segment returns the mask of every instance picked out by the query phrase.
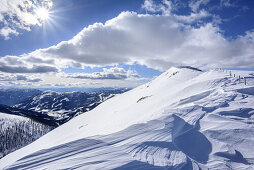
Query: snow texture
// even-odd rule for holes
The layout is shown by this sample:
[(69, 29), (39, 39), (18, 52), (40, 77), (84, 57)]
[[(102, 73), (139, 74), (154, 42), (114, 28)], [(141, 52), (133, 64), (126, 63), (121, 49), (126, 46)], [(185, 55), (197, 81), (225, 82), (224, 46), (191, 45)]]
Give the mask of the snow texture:
[(244, 169), (254, 169), (254, 124), (254, 74), (250, 72), (234, 72), (235, 74), (247, 77), (247, 86), (242, 79), (240, 81), (235, 77), (229, 77), (229, 71), (215, 70), (204, 72), (186, 67), (184, 68), (172, 68), (150, 82), (106, 101), (91, 111), (80, 115), (50, 132), (31, 144), (6, 156), (0, 160), (0, 169), (129, 169)]

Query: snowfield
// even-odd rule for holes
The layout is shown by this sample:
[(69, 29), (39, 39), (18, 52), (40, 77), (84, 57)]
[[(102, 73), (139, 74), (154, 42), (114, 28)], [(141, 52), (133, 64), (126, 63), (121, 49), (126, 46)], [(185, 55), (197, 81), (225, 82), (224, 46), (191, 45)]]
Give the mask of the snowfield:
[(50, 132), (31, 144), (8, 155), (0, 160), (0, 169), (126, 169), (220, 169), (254, 169), (254, 76), (253, 72), (231, 71), (235, 74), (247, 77), (247, 86), (242, 78), (240, 82), (237, 78), (229, 76), (229, 71), (214, 70), (203, 72), (190, 68), (177, 68), (173, 67), (152, 81), (125, 93), (116, 96), (106, 101), (91, 111), (80, 115)]

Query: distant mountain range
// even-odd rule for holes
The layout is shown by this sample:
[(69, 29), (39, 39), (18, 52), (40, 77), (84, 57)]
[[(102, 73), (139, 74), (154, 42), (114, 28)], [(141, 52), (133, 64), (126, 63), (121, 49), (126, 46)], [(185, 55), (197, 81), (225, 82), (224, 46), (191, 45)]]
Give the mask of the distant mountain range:
[(32, 96), (38, 95), (38, 94), (42, 93), (42, 91), (35, 89), (22, 89), (13, 88), (9, 89), (0, 89), (0, 104), (11, 106), (16, 104)]
[(82, 92), (78, 91), (72, 92), (64, 92), (46, 91), (42, 91), (34, 89), (0, 89), (1, 98), (0, 103), (0, 112), (10, 114), (28, 117), (36, 121), (52, 126), (57, 126), (62, 124), (66, 122), (75, 116), (90, 110), (94, 108), (104, 101), (116, 95), (124, 92), (130, 90), (126, 88), (122, 88), (120, 89), (110, 89), (100, 90), (93, 92)]

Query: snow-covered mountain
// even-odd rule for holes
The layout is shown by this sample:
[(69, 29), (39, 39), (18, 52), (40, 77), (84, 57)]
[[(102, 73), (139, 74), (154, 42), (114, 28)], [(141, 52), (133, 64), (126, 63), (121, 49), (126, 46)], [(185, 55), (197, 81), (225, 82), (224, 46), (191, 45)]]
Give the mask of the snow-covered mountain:
[(74, 118), (40, 138), (31, 144), (8, 155), (0, 160), (0, 169), (208, 169), (254, 169), (254, 74), (250, 72), (234, 72), (235, 74), (247, 77), (247, 85), (244, 84), (243, 79), (239, 80), (234, 77), (230, 77), (228, 72), (217, 71), (213, 70), (204, 72), (188, 67), (172, 68), (167, 71), (152, 81), (127, 92), (109, 99), (90, 111)]
[(7, 114), (20, 116), (32, 119), (35, 121), (39, 122), (43, 124), (56, 127), (65, 122), (65, 120), (63, 119), (57, 119), (54, 117), (44, 113), (40, 112), (36, 112), (36, 111), (20, 109), (0, 104), (0, 112), (3, 113)]
[(35, 96), (29, 98), (15, 105), (14, 107), (19, 109), (30, 110), (38, 112), (43, 113), (52, 117), (61, 124), (69, 120), (78, 114), (91, 110), (106, 100), (116, 95), (116, 94), (123, 93), (129, 89), (120, 89), (106, 90), (88, 93), (79, 91), (75, 92), (65, 92), (46, 91), (39, 94)]

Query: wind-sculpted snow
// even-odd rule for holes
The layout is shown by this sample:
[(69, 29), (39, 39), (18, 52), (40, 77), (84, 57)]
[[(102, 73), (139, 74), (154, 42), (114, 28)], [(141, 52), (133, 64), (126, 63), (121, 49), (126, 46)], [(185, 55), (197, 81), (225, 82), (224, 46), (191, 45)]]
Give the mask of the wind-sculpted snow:
[(248, 88), (238, 89), (237, 92), (244, 94), (250, 95), (254, 95), (254, 87), (250, 87)]
[[(210, 148), (205, 148), (206, 144), (210, 144), (206, 138), (199, 132), (195, 130), (189, 125), (187, 133), (182, 128), (184, 127), (174, 127), (185, 125), (184, 120), (176, 116), (170, 116), (160, 120), (156, 120), (143, 124), (134, 125), (124, 130), (114, 134), (81, 139), (34, 153), (18, 161), (12, 166), (9, 168), (14, 169), (19, 169), (23, 168), (30, 169), (38, 169), (46, 167), (50, 169), (56, 169), (64, 164), (65, 168), (73, 169), (80, 166), (86, 169), (100, 169), (101, 166), (110, 168), (120, 168), (117, 166), (126, 166), (126, 164), (133, 164), (133, 160), (138, 165), (144, 168), (165, 167), (177, 168), (192, 167), (189, 156), (193, 157), (198, 154), (196, 149), (202, 153), (197, 159), (198, 161), (207, 159)], [(191, 144), (193, 144), (195, 138), (188, 134), (193, 134), (205, 144), (193, 146), (193, 150), (187, 150), (188, 143), (187, 140), (191, 140)], [(174, 133), (178, 128), (178, 130), (175, 138), (168, 134), (169, 132)], [(80, 162), (74, 165), (71, 162), (79, 159)], [(183, 144), (185, 139), (187, 143)], [(96, 162), (91, 160), (96, 159)], [(155, 131), (152, 134), (151, 131)], [(86, 164), (83, 163), (84, 160)]]
[[(253, 111), (254, 107), (254, 96), (250, 89), (254, 86), (254, 82), (248, 82), (247, 87), (242, 83), (238, 83), (236, 79), (221, 71), (202, 72), (186, 68), (172, 68), (151, 82), (123, 94), (110, 99), (91, 111), (76, 117), (68, 122), (57, 128), (33, 143), (11, 154), (0, 160), (0, 168), (11, 169), (124, 169), (208, 169), (254, 169), (254, 164), (254, 125)], [(249, 89), (243, 92), (239, 89)]]

